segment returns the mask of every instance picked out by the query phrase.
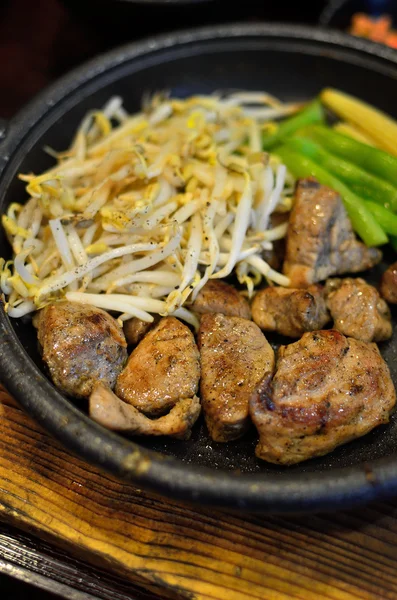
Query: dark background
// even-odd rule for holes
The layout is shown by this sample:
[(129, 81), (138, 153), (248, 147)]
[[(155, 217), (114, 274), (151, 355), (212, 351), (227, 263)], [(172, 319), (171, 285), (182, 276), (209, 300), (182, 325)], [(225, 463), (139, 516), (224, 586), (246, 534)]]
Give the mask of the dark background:
[(316, 23), (325, 3), (321, 0), (304, 0), (285, 3), (279, 0), (240, 0), (234, 4), (232, 0), (206, 0), (192, 4), (142, 4), (121, 0), (0, 0), (0, 117), (10, 118), (33, 96), (50, 82), (77, 65), (101, 52), (148, 35), (165, 31), (229, 21), (254, 21), (259, 20)]

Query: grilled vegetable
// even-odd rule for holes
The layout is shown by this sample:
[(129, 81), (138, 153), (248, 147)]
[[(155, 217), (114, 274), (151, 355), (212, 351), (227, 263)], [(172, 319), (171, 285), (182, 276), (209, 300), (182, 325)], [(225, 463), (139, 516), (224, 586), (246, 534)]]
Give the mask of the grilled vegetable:
[(332, 128), (336, 131), (368, 145), (375, 147), (377, 147), (376, 143), (371, 137), (364, 133), (358, 128), (346, 122), (336, 122)]
[(397, 122), (385, 113), (375, 108), (359, 99), (338, 90), (331, 88), (325, 88), (320, 95), (321, 101), (330, 109), (340, 117), (352, 124), (357, 126), (373, 138), (382, 149), (397, 156)]
[(377, 177), (370, 174), (356, 165), (341, 158), (333, 155), (325, 150), (317, 143), (307, 138), (297, 136), (288, 140), (287, 144), (292, 149), (311, 159), (326, 170), (334, 175), (358, 195), (363, 198), (374, 201), (385, 206), (393, 211), (397, 211), (397, 188)]
[(324, 113), (320, 102), (316, 99), (309, 104), (301, 111), (297, 114), (281, 122), (274, 133), (270, 134), (264, 134), (262, 138), (262, 146), (264, 150), (268, 150), (272, 148), (277, 144), (282, 142), (299, 129), (313, 123), (324, 122)]
[(346, 159), (369, 172), (382, 178), (396, 186), (397, 186), (397, 157), (381, 150), (360, 142), (342, 134), (337, 132), (326, 126), (315, 124), (307, 127), (299, 131), (299, 134), (310, 137), (331, 153)]
[(366, 201), (366, 205), (371, 212), (374, 216), (376, 220), (385, 232), (392, 235), (397, 236), (397, 215), (393, 214), (390, 210), (376, 203), (370, 201)]
[(295, 177), (301, 178), (311, 176), (315, 178), (322, 184), (326, 185), (335, 190), (340, 194), (351, 221), (354, 230), (368, 246), (378, 246), (387, 243), (388, 239), (385, 233), (365, 204), (365, 202), (345, 186), (341, 181), (311, 160), (292, 150), (286, 144), (277, 148), (277, 154)]

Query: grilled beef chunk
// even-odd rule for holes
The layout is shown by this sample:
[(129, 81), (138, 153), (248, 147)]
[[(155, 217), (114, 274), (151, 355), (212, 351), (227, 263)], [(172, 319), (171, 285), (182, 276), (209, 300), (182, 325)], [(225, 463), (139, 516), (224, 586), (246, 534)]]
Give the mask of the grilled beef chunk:
[[(272, 250), (262, 250), (262, 258), (268, 263), (270, 267), (277, 271), (281, 269), (285, 256), (285, 238), (281, 238), (272, 242)], [(279, 226), (288, 223), (289, 215), (287, 212), (283, 213), (279, 213), (275, 212), (270, 216), (269, 221), (268, 228), (271, 229)]]
[(328, 453), (338, 446), (366, 434), (376, 426), (387, 423), (397, 398), (388, 367), (382, 357), (376, 344), (364, 342), (346, 337), (336, 330), (324, 330), (316, 332), (305, 333), (299, 341), (280, 348), (274, 378), (268, 377), (264, 379), (259, 390), (255, 391), (250, 401), (250, 413), (259, 434), (259, 442), (256, 448), (256, 456), (268, 462), (289, 465)]
[(127, 346), (123, 331), (115, 319), (104, 310), (87, 305), (73, 302), (61, 301), (47, 306), (38, 312), (34, 319), (34, 323), (38, 330), (38, 339), (42, 348), (43, 358), (48, 367), (52, 379), (55, 385), (66, 394), (78, 398), (89, 397), (94, 384), (102, 381), (112, 388), (127, 359)]
[(147, 334), (130, 355), (127, 365), (118, 378), (115, 389), (116, 395), (127, 403), (131, 404), (145, 414), (157, 416), (163, 414), (172, 407), (180, 400), (186, 398), (192, 398), (197, 392), (200, 375), (200, 356), (192, 334), (189, 328), (174, 317), (165, 317), (152, 329)]
[(266, 373), (272, 372), (274, 367), (274, 352), (259, 328), (251, 321), (237, 317), (232, 317), (219, 314), (205, 314), (201, 319), (198, 340), (201, 356), (202, 374), (200, 388), (202, 405), (209, 433), (214, 441), (225, 442), (239, 438), (249, 426), (249, 400), (252, 394)]
[(397, 304), (397, 262), (395, 262), (384, 272), (381, 280), (380, 289), (381, 294), (386, 301), (391, 304)]
[(322, 329), (330, 319), (323, 294), (323, 288), (317, 283), (305, 289), (295, 289), (279, 287), (269, 287), (259, 291), (254, 297), (251, 307), (253, 320), (263, 331), (273, 331), (288, 337), (300, 337), (304, 332)]
[(99, 384), (93, 390), (90, 397), (89, 412), (92, 419), (109, 429), (139, 435), (160, 436), (164, 435), (181, 439), (188, 439), (191, 434), (191, 429), (200, 414), (201, 409), (200, 402), (197, 396), (182, 399), (177, 402), (166, 415), (153, 419), (149, 418), (133, 406), (121, 400), (105, 385)]
[(350, 278), (340, 279), (336, 278), (327, 280), (326, 287), (327, 305), (334, 320), (334, 328), (345, 335), (367, 342), (379, 342), (390, 338), (392, 334), (391, 314), (386, 302), (380, 296), (377, 290), (360, 278)]
[(291, 213), (288, 228), (286, 246), (286, 256), (283, 268), (283, 273), (290, 278), (290, 287), (297, 288), (304, 288), (315, 282), (324, 281), (330, 276), (339, 274), (360, 272), (370, 268), (381, 260), (382, 255), (379, 249), (367, 247), (356, 239), (348, 216), (338, 193), (327, 187), (321, 185), (313, 178), (299, 180), (296, 187), (295, 200)]
[(231, 285), (219, 280), (209, 280), (199, 292), (195, 300), (189, 307), (198, 314), (215, 313), (220, 313), (231, 316), (236, 316), (248, 319), (251, 318), (250, 308), (246, 299)]
[(128, 344), (137, 345), (144, 337), (153, 326), (159, 321), (160, 317), (155, 314), (153, 322), (147, 322), (135, 317), (129, 319), (124, 322), (123, 327), (124, 333)]

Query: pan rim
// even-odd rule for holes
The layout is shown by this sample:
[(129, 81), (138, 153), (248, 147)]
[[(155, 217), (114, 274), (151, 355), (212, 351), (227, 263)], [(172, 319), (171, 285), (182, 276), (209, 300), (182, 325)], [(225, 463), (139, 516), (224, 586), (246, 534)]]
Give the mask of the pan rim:
[[(174, 498), (243, 510), (265, 512), (303, 512), (344, 507), (397, 493), (397, 457), (385, 457), (366, 464), (334, 469), (326, 472), (298, 473), (268, 474), (237, 474), (189, 464), (141, 447), (137, 442), (128, 440), (96, 424), (57, 391), (36, 366), (24, 350), (4, 312), (0, 310), (0, 335), (2, 339), (0, 350), (0, 376), (8, 389), (29, 413), (77, 455), (107, 472), (152, 490)], [(397, 79), (397, 51), (332, 30), (286, 23), (233, 23), (167, 33), (119, 47), (94, 58), (68, 73), (43, 91), (22, 110), (11, 122), (5, 140), (0, 143), (0, 194), (6, 193), (9, 166), (13, 157), (31, 131), (39, 126), (67, 95), (72, 97), (77, 90), (97, 78), (129, 61), (143, 59), (154, 53), (160, 53), (172, 48), (199, 45), (206, 42), (245, 38), (293, 39), (297, 42), (327, 45), (341, 50), (350, 50), (391, 68)]]

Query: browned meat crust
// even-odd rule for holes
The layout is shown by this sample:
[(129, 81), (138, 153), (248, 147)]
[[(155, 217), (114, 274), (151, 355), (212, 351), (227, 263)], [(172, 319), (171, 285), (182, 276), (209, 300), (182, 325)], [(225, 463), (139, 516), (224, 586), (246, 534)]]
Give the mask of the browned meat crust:
[[(285, 257), (285, 238), (280, 238), (282, 239), (272, 241), (272, 246), (273, 246), (271, 250), (263, 250), (262, 255), (263, 259), (275, 270), (280, 270)], [(274, 213), (270, 216), (269, 223), (269, 228), (273, 228), (278, 226), (288, 221), (289, 217), (289, 213)]]
[(220, 313), (231, 316), (235, 316), (250, 319), (251, 317), (250, 307), (247, 301), (233, 286), (218, 280), (209, 280), (203, 287), (198, 294), (195, 300), (189, 308), (199, 314), (214, 313)]
[(304, 334), (300, 341), (280, 348), (274, 379), (265, 378), (260, 389), (253, 394), (250, 403), (250, 414), (259, 433), (259, 442), (255, 451), (258, 457), (269, 462), (288, 465), (326, 454), (338, 446), (366, 434), (375, 427), (388, 422), (390, 413), (396, 402), (396, 394), (389, 370), (376, 345), (345, 337), (335, 329)]
[(202, 316), (198, 337), (198, 342), (201, 354), (202, 374), (200, 386), (202, 404), (206, 422), (212, 439), (218, 442), (225, 442), (239, 438), (249, 426), (249, 399), (264, 375), (274, 370), (274, 354), (273, 350), (256, 324), (245, 319), (217, 314), (208, 314)]
[(49, 369), (51, 377), (55, 385), (66, 394), (78, 398), (88, 397), (95, 383), (102, 381), (112, 388), (127, 359), (126, 341), (122, 330), (115, 319), (104, 310), (83, 304), (62, 301), (47, 306), (38, 312), (33, 322), (38, 330), (38, 339), (42, 348), (43, 358)]
[(289, 337), (300, 337), (304, 332), (322, 329), (330, 319), (323, 295), (323, 287), (317, 284), (311, 286), (305, 290), (277, 287), (269, 287), (259, 291), (254, 297), (251, 307), (253, 320), (263, 331), (273, 331)]
[(187, 326), (174, 317), (165, 317), (148, 333), (133, 351), (124, 370), (118, 377), (115, 390), (116, 394), (123, 400), (131, 404), (144, 413), (151, 415), (159, 415), (170, 409), (179, 400), (185, 398), (192, 398), (197, 392), (200, 376), (200, 356), (193, 335)]
[(123, 324), (123, 328), (127, 343), (135, 346), (141, 341), (148, 332), (160, 319), (160, 317), (154, 314), (154, 319), (152, 323), (147, 322), (135, 317), (127, 320)]
[(329, 276), (363, 271), (375, 265), (381, 260), (382, 254), (378, 248), (368, 248), (356, 239), (349, 219), (340, 197), (337, 192), (325, 186), (320, 185), (314, 178), (299, 180), (296, 187), (295, 200), (290, 216), (287, 235), (286, 248), (286, 257), (283, 267), (283, 273), (290, 278), (290, 288), (304, 288), (313, 283), (326, 280)]
[(375, 288), (360, 278), (350, 278), (340, 279), (336, 278), (327, 280), (326, 287), (327, 305), (334, 320), (334, 328), (345, 335), (367, 342), (377, 342), (389, 339), (392, 335), (391, 313), (388, 307)]
[(391, 304), (397, 304), (397, 262), (395, 262), (383, 273), (380, 286), (380, 290), (381, 294), (385, 300)]
[(89, 412), (91, 418), (108, 429), (126, 432), (137, 435), (168, 436), (187, 440), (191, 434), (191, 430), (201, 411), (200, 401), (197, 397), (181, 399), (173, 406), (168, 414), (155, 419), (151, 419), (142, 413), (133, 406), (122, 401), (105, 385), (99, 384), (94, 389), (90, 397)]

